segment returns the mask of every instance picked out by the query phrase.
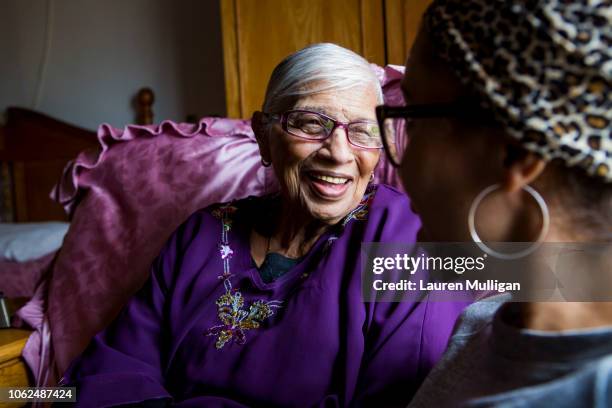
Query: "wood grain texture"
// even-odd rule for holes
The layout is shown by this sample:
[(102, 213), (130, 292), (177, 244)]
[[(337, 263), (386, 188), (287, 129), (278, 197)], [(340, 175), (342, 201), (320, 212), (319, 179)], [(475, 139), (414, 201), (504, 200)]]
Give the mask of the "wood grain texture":
[(422, 15), (432, 1), (433, 0), (385, 0), (385, 36), (387, 51), (387, 64), (404, 65), (421, 24)]
[(322, 42), (332, 42), (350, 49), (381, 65), (384, 65), (384, 36), (382, 0), (257, 0), (221, 0), (221, 8), (223, 24), (224, 57), (226, 77), (227, 107), (229, 117), (249, 117), (253, 111), (261, 109), (268, 80), (274, 67), (286, 56), (310, 44)]
[(21, 356), (21, 352), (31, 332), (30, 330), (14, 329), (0, 329), (0, 365)]
[(17, 222), (23, 221), (29, 219), (28, 199), (26, 177), (25, 162), (21, 161), (15, 161), (12, 166), (13, 170), (13, 176), (14, 208), (15, 212), (14, 217)]
[(16, 222), (37, 222), (53, 220), (67, 220), (67, 216), (61, 205), (52, 200), (49, 195), (54, 185), (59, 181), (67, 161), (63, 159), (51, 159), (45, 160), (26, 162), (16, 162), (14, 167)]
[[(25, 387), (30, 385), (30, 378), (28, 369), (21, 355), (23, 349), (32, 331), (28, 330), (16, 329), (11, 328), (9, 329), (0, 329), (0, 387)], [(18, 307), (22, 306), (27, 299), (20, 298), (18, 299), (7, 299), (7, 305), (11, 316)], [(22, 406), (26, 404), (9, 404), (0, 402), (0, 408)]]
[(223, 43), (226, 106), (227, 116), (233, 118), (240, 118), (244, 115), (241, 110), (240, 93), (240, 79), (238, 73), (238, 63), (239, 65), (238, 52), (236, 18), (236, 7), (235, 0), (221, 0), (222, 35)]
[(11, 163), (13, 170), (15, 221), (24, 222), (59, 220), (68, 219), (61, 206), (53, 201), (49, 196), (51, 189), (59, 179), (67, 162), (75, 158), (80, 151), (87, 149), (98, 149), (98, 143), (95, 132), (76, 127), (39, 113), (21, 108), (7, 108), (7, 125), (3, 128), (4, 138), (4, 145), (0, 152), (0, 160)]
[[(29, 381), (28, 370), (22, 358), (15, 358), (0, 364), (0, 387), (26, 387), (31, 385)], [(24, 403), (6, 403), (0, 402), (0, 408), (6, 408), (10, 407), (13, 408), (27, 405)]]
[(361, 32), (362, 44), (361, 53), (367, 60), (380, 66), (384, 66), (386, 62), (384, 39), (384, 0), (361, 0)]
[[(21, 353), (29, 337), (32, 332), (28, 330), (14, 329), (0, 329), (0, 387), (26, 387), (31, 385), (30, 382), (29, 372), (23, 359)], [(0, 408), (22, 406), (26, 404), (0, 403)]]
[(136, 96), (136, 123), (140, 125), (150, 125), (154, 123), (154, 116), (153, 105), (155, 101), (155, 94), (151, 88), (146, 87), (139, 90)]

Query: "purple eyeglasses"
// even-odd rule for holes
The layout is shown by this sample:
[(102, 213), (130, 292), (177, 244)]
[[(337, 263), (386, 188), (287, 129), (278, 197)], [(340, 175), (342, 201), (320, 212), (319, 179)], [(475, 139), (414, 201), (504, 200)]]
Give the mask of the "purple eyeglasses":
[(350, 144), (356, 147), (364, 149), (379, 149), (383, 148), (383, 144), (378, 123), (374, 121), (358, 121), (346, 123), (341, 122), (321, 113), (308, 110), (289, 110), (280, 115), (269, 115), (276, 119), (280, 118), (280, 122), (283, 130), (292, 135), (301, 138), (316, 141), (321, 141), (326, 139), (339, 127), (344, 129)]

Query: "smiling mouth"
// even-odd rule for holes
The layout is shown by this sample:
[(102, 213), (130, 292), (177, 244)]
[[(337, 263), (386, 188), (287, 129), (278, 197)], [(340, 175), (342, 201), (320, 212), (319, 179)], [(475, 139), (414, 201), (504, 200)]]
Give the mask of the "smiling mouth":
[(310, 174), (311, 177), (321, 180), (325, 182), (337, 185), (345, 184), (350, 180), (346, 178), (340, 177), (336, 177), (324, 175), (314, 174)]
[(306, 174), (308, 183), (314, 193), (324, 199), (336, 199), (340, 198), (345, 194), (353, 180), (352, 177), (333, 173), (313, 172), (309, 172)]

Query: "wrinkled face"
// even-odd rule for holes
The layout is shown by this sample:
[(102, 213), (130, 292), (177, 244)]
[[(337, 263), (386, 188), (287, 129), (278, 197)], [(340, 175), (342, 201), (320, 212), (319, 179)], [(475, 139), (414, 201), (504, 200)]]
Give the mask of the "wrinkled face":
[[(456, 119), (448, 118), (408, 119), (406, 129), (409, 140), (400, 168), (400, 174), (405, 188), (411, 199), (413, 208), (421, 216), (423, 227), (419, 235), (419, 241), (470, 241), (466, 219), (472, 199), (486, 186), (495, 182), (501, 168), (499, 164), (503, 161), (501, 137), (491, 134), (490, 130), (467, 126)], [(449, 68), (431, 56), (432, 47), (422, 30), (416, 40), (407, 63), (402, 87), (407, 105), (417, 104), (450, 103), (461, 101), (463, 91), (459, 82)]]
[[(275, 122), (269, 133), (260, 144), (263, 159), (271, 161), (280, 184), (282, 193), (291, 206), (305, 212), (309, 217), (331, 224), (336, 223), (358, 205), (364, 194), (380, 155), (380, 149), (365, 149), (350, 145), (344, 128), (338, 128), (324, 141), (313, 141), (300, 138), (283, 131), (280, 122)], [(365, 88), (359, 88), (321, 93), (304, 97), (298, 100), (293, 109), (303, 109), (321, 112), (334, 119), (344, 123), (361, 120), (376, 121), (375, 108), (377, 104), (376, 89), (372, 86)]]

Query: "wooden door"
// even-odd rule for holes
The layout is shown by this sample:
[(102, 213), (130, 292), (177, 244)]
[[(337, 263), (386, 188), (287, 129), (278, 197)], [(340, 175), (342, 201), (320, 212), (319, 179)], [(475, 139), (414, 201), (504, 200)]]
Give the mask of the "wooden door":
[(422, 15), (432, 0), (385, 0), (385, 18), (386, 58), (386, 64), (404, 65), (412, 45), (420, 27)]
[(332, 42), (350, 49), (362, 55), (370, 61), (381, 65), (385, 64), (384, 0), (221, 0), (221, 5), (225, 74), (227, 116), (237, 118), (250, 117), (252, 112), (261, 108), (268, 79), (274, 67), (287, 55), (313, 43), (324, 42)]

